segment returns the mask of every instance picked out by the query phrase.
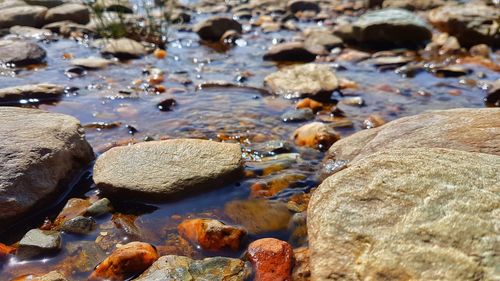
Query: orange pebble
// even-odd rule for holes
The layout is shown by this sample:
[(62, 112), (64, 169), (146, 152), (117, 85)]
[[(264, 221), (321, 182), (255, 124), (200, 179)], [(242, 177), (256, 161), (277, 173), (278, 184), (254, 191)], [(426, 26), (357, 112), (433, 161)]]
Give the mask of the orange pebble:
[(166, 57), (167, 53), (165, 50), (160, 49), (156, 49), (153, 54), (157, 59), (162, 59)]
[(73, 57), (73, 55), (69, 53), (64, 53), (62, 57), (64, 58), (62, 59), (72, 59)]

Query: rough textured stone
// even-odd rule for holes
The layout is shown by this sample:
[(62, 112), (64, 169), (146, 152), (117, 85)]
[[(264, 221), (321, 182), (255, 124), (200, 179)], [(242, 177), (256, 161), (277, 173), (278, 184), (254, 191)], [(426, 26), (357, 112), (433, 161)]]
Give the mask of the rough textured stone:
[(32, 85), (28, 85), (16, 86), (5, 88), (0, 89), (0, 104), (19, 104), (19, 101), (23, 99), (37, 99), (40, 101), (51, 101), (58, 100), (64, 93), (64, 87), (59, 85), (49, 84), (34, 84)]
[(94, 181), (103, 191), (112, 195), (124, 195), (130, 193), (153, 199), (161, 199), (175, 194), (184, 195), (189, 191), (200, 191), (204, 189), (228, 183), (240, 176), (242, 168), (242, 158), (239, 144), (233, 144), (194, 139), (174, 139), (176, 140), (156, 141), (141, 143), (130, 146), (112, 148), (99, 157), (94, 167)]
[(274, 94), (282, 95), (288, 98), (297, 98), (306, 96), (310, 96), (319, 99), (324, 99), (331, 96), (333, 91), (338, 88), (338, 80), (331, 68), (326, 65), (323, 65), (311, 63), (312, 64), (306, 64), (286, 67), (277, 72), (270, 74), (264, 78), (264, 82), (271, 90)]
[(80, 234), (86, 234), (90, 233), (93, 229), (95, 225), (96, 221), (91, 218), (80, 216), (76, 217), (68, 220), (63, 223), (61, 227), (62, 230), (69, 233)]
[(151, 244), (140, 242), (132, 242), (118, 248), (108, 257), (101, 263), (96, 268), (89, 278), (89, 280), (95, 281), (100, 280), (127, 280), (143, 272), (151, 266), (159, 257), (155, 248)]
[(73, 3), (67, 3), (69, 4), (64, 4), (50, 9), (46, 12), (45, 17), (45, 23), (51, 23), (61, 21), (70, 20), (76, 23), (81, 24), (87, 24), (90, 19), (90, 13), (87, 6), (81, 4)]
[(264, 54), (263, 59), (265, 60), (278, 61), (301, 62), (310, 62), (315, 60), (316, 54), (312, 51), (308, 49), (306, 45), (302, 42), (288, 42), (274, 45)]
[(471, 3), (462, 5), (448, 5), (437, 8), (431, 11), (428, 16), (430, 22), (439, 29), (456, 37), (463, 46), (469, 47), (476, 44), (484, 43), (493, 46), (500, 47), (500, 26), (497, 21), (500, 17), (500, 9), (479, 3)]
[(406, 10), (398, 9), (384, 9), (365, 13), (359, 19), (353, 23), (353, 36), (355, 40), (361, 43), (388, 45), (410, 45), (408, 46), (418, 45), (430, 40), (432, 36), (431, 32), (425, 22), (420, 18), (414, 14)]
[(68, 281), (65, 276), (60, 273), (56, 271), (52, 271), (42, 276), (36, 277), (31, 280), (35, 281)]
[(40, 256), (53, 254), (60, 250), (61, 246), (61, 236), (59, 232), (55, 231), (49, 231), (37, 229), (32, 229), (26, 233), (19, 243), (16, 255), (19, 259), (23, 260), (35, 258)]
[(225, 248), (229, 248), (233, 250), (238, 250), (240, 245), (241, 240), (246, 233), (243, 229), (238, 227), (227, 225), (217, 220), (211, 219), (188, 219), (179, 224), (178, 229), (180, 235), (206, 250), (211, 250), (215, 251), (224, 249)]
[(147, 51), (145, 47), (140, 43), (134, 40), (126, 38), (122, 38), (118, 39), (111, 39), (107, 40), (101, 52), (105, 54), (110, 54), (118, 58), (128, 59), (129, 58), (137, 58), (146, 55)]
[(40, 110), (9, 107), (0, 107), (0, 137), (1, 141), (0, 147), (0, 225), (4, 225), (7, 221), (23, 214), (35, 207), (45, 203), (68, 181), (78, 173), (80, 169), (94, 159), (94, 155), (92, 149), (85, 139), (83, 131), (77, 119), (66, 115), (46, 112)]
[(264, 238), (252, 242), (248, 247), (247, 253), (248, 258), (252, 263), (255, 269), (256, 275), (254, 281), (290, 281), (294, 260), (292, 247), (287, 242), (272, 238)]
[(311, 255), (312, 280), (498, 280), (500, 257), (497, 253), (500, 217), (500, 156), (473, 152), (435, 148), (407, 148), (402, 150), (386, 149), (355, 161), (350, 167), (335, 174), (324, 181), (313, 194), (308, 208), (308, 227)]
[(160, 258), (144, 273), (134, 280), (139, 281), (175, 280), (199, 280), (222, 281), (244, 281), (249, 275), (249, 270), (245, 263), (238, 259), (219, 257), (206, 258), (202, 260), (193, 260), (187, 257), (168, 255)]
[(0, 12), (0, 28), (9, 28), (13, 26), (18, 25), (34, 27), (41, 27), (44, 23), (44, 18), (47, 8), (42, 6), (29, 6), (18, 6), (2, 9)]
[(354, 160), (384, 149), (435, 147), (439, 148), (447, 148), (475, 152), (479, 152), (500, 155), (500, 109), (495, 108), (483, 109), (459, 109), (432, 111), (426, 112), (418, 115), (401, 118), (388, 123), (383, 126), (359, 132), (341, 140), (332, 145), (329, 150), (329, 157), (336, 160)]
[(0, 40), (0, 61), (4, 63), (11, 63), (20, 66), (30, 64), (39, 63), (43, 62), (43, 61), (46, 56), (46, 51), (38, 45), (34, 43), (28, 41), (18, 40), (10, 40), (6, 39), (4, 40)]
[(224, 17), (215, 17), (208, 19), (199, 23), (195, 26), (193, 30), (198, 34), (201, 39), (211, 41), (219, 41), (226, 32), (230, 30), (233, 30), (240, 34), (242, 33), (242, 27), (240, 23), (232, 19)]

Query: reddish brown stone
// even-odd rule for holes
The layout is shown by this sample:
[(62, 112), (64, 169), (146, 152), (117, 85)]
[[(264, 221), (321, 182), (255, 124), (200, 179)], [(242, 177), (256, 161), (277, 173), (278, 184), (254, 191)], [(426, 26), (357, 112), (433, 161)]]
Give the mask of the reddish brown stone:
[(239, 248), (242, 237), (247, 233), (242, 228), (227, 225), (217, 220), (211, 219), (190, 219), (184, 221), (178, 226), (178, 230), (181, 236), (182, 236), (190, 241), (199, 245), (206, 250), (220, 250), (224, 248), (230, 248), (235, 251)]
[(0, 243), (0, 259), (2, 259), (11, 254), (15, 253), (16, 249), (16, 248), (8, 246), (2, 243)]
[(159, 257), (155, 248), (151, 244), (140, 242), (132, 242), (118, 248), (100, 264), (96, 268), (90, 277), (89, 281), (105, 280), (112, 281), (118, 281), (125, 280), (143, 272), (156, 261)]
[(272, 238), (265, 238), (254, 241), (248, 246), (248, 258), (254, 266), (256, 274), (255, 281), (288, 281), (292, 280), (291, 276), (294, 260), (292, 247), (287, 242)]
[(73, 198), (68, 200), (68, 201), (61, 212), (59, 214), (54, 221), (52, 225), (53, 228), (57, 228), (61, 226), (65, 221), (69, 220), (78, 216), (83, 215), (88, 206), (92, 205), (91, 204), (90, 200), (77, 198)]

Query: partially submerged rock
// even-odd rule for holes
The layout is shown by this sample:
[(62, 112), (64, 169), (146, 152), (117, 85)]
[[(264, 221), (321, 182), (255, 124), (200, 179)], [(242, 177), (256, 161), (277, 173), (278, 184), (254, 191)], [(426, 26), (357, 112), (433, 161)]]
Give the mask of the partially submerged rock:
[(320, 122), (313, 122), (302, 126), (295, 130), (293, 134), (293, 138), (296, 145), (309, 147), (316, 149), (325, 150), (329, 148), (333, 143), (340, 139), (340, 135), (331, 127), (327, 124)]
[(29, 64), (34, 64), (43, 62), (46, 56), (46, 52), (43, 48), (36, 44), (28, 41), (20, 40), (0, 39), (0, 62), (7, 63), (15, 64), (17, 66), (21, 66)]
[(14, 26), (9, 29), (9, 33), (24, 37), (30, 38), (34, 38), (40, 40), (47, 39), (51, 37), (53, 35), (51, 31), (47, 29), (42, 29), (24, 26)]
[(175, 195), (186, 195), (187, 192), (198, 191), (228, 183), (238, 178), (242, 171), (242, 159), (240, 146), (236, 144), (222, 143), (204, 140), (192, 139), (176, 139), (172, 140), (144, 142), (130, 146), (112, 148), (98, 158), (94, 167), (94, 180), (98, 187), (106, 193), (116, 196), (131, 194), (152, 199), (161, 199)]
[(59, 99), (64, 93), (64, 87), (59, 85), (51, 84), (35, 84), (29, 85), (16, 86), (5, 88), (0, 89), (0, 104), (20, 104), (20, 101), (23, 100), (35, 99), (42, 102), (45, 101), (54, 101)]
[(302, 42), (288, 42), (274, 45), (264, 54), (263, 60), (279, 61), (300, 62), (310, 62), (315, 60), (316, 54), (312, 51), (308, 49), (306, 45)]
[(33, 109), (29, 109), (10, 107), (0, 107), (0, 137), (1, 141), (0, 146), (0, 223), (3, 231), (7, 223), (36, 207), (40, 207), (58, 195), (58, 190), (68, 189), (65, 185), (77, 175), (83, 167), (93, 160), (94, 156), (92, 149), (85, 139), (83, 131), (78, 120), (70, 116)]
[(16, 255), (19, 259), (24, 260), (30, 259), (42, 256), (51, 255), (58, 252), (61, 247), (61, 236), (59, 232), (55, 231), (49, 231), (37, 229), (32, 229), (26, 233), (19, 243), (19, 246), (17, 250)]
[(116, 57), (121, 59), (138, 58), (147, 54), (146, 48), (140, 43), (134, 40), (127, 38), (121, 38), (119, 39), (112, 39), (106, 40), (105, 44), (101, 51), (104, 54), (110, 54)]
[(294, 261), (293, 252), (291, 245), (284, 241), (273, 238), (263, 238), (253, 242), (248, 246), (247, 255), (254, 267), (256, 272), (255, 281), (284, 281), (291, 280), (291, 275)]
[(71, 64), (77, 66), (79, 66), (90, 69), (97, 69), (104, 68), (114, 63), (114, 61), (103, 58), (97, 57), (88, 57), (86, 58), (79, 58), (71, 60)]
[[(494, 254), (497, 245), (500, 201), (499, 192), (500, 156), (487, 154), (446, 149), (423, 147), (425, 148), (385, 149), (355, 161), (347, 168), (326, 179), (313, 194), (308, 208), (308, 227), (311, 255), (312, 280), (330, 280), (332, 276), (341, 276), (341, 279), (355, 280), (379, 279), (382, 275), (386, 279), (401, 280), (495, 280), (498, 273), (495, 269), (500, 262), (500, 256)], [(488, 131), (483, 127), (480, 131)], [(465, 133), (463, 137), (473, 133)]]
[(393, 45), (412, 46), (421, 45), (430, 40), (432, 36), (431, 32), (425, 21), (420, 18), (416, 15), (408, 11), (400, 9), (384, 9), (365, 13), (359, 19), (353, 23), (352, 36), (358, 42), (367, 44), (382, 45)]
[(215, 41), (219, 41), (227, 31), (233, 30), (239, 34), (243, 33), (242, 32), (242, 27), (240, 23), (232, 19), (224, 17), (213, 17), (199, 23), (195, 26), (193, 30), (197, 33), (202, 40)]
[(178, 230), (181, 236), (206, 250), (211, 250), (215, 251), (224, 249), (225, 248), (229, 248), (233, 250), (238, 250), (240, 245), (241, 240), (246, 233), (246, 231), (241, 228), (225, 224), (217, 220), (211, 219), (191, 219), (183, 221), (178, 227)]
[(428, 17), (430, 22), (439, 29), (456, 37), (459, 41), (461, 45), (468, 47), (482, 43), (498, 47), (500, 46), (500, 27), (498, 23), (500, 16), (500, 9), (479, 3), (471, 3), (460, 5), (446, 5), (430, 11)]
[(137, 281), (175, 280), (202, 280), (225, 281), (243, 281), (248, 279), (250, 271), (244, 261), (237, 259), (221, 257), (216, 257), (206, 258), (202, 260), (193, 260), (187, 257), (181, 256), (168, 255), (160, 258), (146, 271), (134, 280)]
[(270, 89), (274, 93), (278, 95), (282, 95), (288, 98), (296, 98), (309, 96), (318, 99), (326, 99), (330, 97), (334, 90), (338, 89), (338, 80), (336, 76), (329, 66), (325, 65), (311, 63), (309, 64), (297, 65), (284, 68), (265, 77), (264, 82)]
[(23, 6), (16, 6), (8, 8), (2, 9), (0, 12), (0, 28), (9, 28), (13, 26), (18, 25), (34, 27), (41, 27), (44, 23), (44, 18), (48, 8), (41, 6), (31, 6), (25, 5)]
[(96, 268), (89, 278), (89, 280), (95, 281), (102, 280), (127, 280), (142, 273), (152, 265), (159, 257), (155, 248), (151, 244), (140, 242), (132, 242), (118, 248), (100, 264)]
[(358, 132), (335, 143), (329, 150), (329, 157), (338, 160), (355, 160), (381, 150), (408, 148), (445, 148), (500, 155), (500, 109), (495, 108), (473, 109), (461, 109), (430, 111), (418, 115), (401, 118), (388, 123), (380, 127)]

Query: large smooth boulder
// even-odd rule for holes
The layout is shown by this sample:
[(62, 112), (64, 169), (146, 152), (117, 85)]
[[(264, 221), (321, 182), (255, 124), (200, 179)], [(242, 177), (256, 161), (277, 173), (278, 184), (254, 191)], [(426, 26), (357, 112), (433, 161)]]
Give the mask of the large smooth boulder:
[(94, 167), (94, 180), (98, 187), (106, 193), (116, 196), (131, 194), (141, 197), (153, 199), (160, 199), (177, 195), (184, 195), (192, 191), (200, 191), (231, 182), (241, 176), (242, 168), (242, 159), (241, 150), (239, 144), (221, 143), (212, 141), (195, 139), (175, 139), (173, 140), (145, 142), (130, 146), (118, 147), (113, 148), (103, 154), (98, 158)]
[(500, 156), (488, 154), (446, 149), (424, 147), (398, 150), (386, 149), (355, 161), (350, 167), (335, 174), (324, 181), (313, 194), (308, 209), (308, 229), (311, 260), (312, 280), (497, 280), (499, 275), (498, 268), (500, 257), (497, 253), (500, 221)]
[(44, 17), (47, 11), (47, 8), (42, 6), (30, 6), (27, 5), (23, 6), (18, 6), (2, 9), (0, 12), (0, 28), (9, 28), (13, 26), (18, 25), (34, 27), (41, 27), (44, 23)]
[(78, 120), (70, 116), (37, 110), (12, 107), (0, 107), (0, 170), (0, 225), (2, 230), (6, 230), (5, 226), (15, 218), (19, 217), (33, 209), (45, 206), (52, 198), (57, 196), (59, 191), (65, 192), (68, 188), (67, 184), (79, 173), (81, 168), (85, 166), (95, 158), (91, 146), (86, 142), (83, 130)]
[(401, 9), (382, 9), (380, 10), (367, 12), (354, 22), (352, 28), (352, 35), (356, 41), (361, 43), (383, 45), (391, 45), (412, 46), (421, 45), (430, 40), (432, 36), (431, 32), (425, 21), (409, 11)]
[(219, 41), (225, 33), (231, 30), (235, 31), (236, 33), (241, 34), (242, 32), (242, 27), (240, 23), (230, 18), (222, 17), (212, 17), (195, 25), (193, 29), (199, 36), (202, 40), (215, 41)]
[(16, 86), (4, 88), (0, 88), (0, 105), (7, 104), (19, 104), (20, 100), (32, 99), (36, 99), (39, 101), (54, 101), (59, 99), (64, 93), (64, 87), (59, 85), (45, 83), (43, 84), (37, 84)]
[(144, 273), (134, 280), (137, 281), (175, 280), (201, 280), (224, 281), (244, 281), (249, 275), (249, 269), (243, 260), (221, 257), (216, 257), (206, 258), (202, 260), (193, 260), (187, 257), (181, 256), (168, 255), (160, 258), (147, 270)]
[(497, 47), (500, 47), (500, 26), (498, 22), (500, 18), (500, 10), (494, 6), (489, 6), (479, 3), (471, 3), (462, 5), (448, 5), (437, 8), (429, 12), (428, 18), (431, 23), (439, 29), (456, 37), (462, 46), (468, 47), (482, 43)]
[(50, 9), (46, 12), (45, 17), (45, 22), (50, 23), (62, 21), (69, 20), (79, 24), (87, 24), (90, 20), (90, 14), (89, 9), (85, 5), (74, 3), (67, 3), (69, 4), (64, 4)]
[(338, 80), (335, 74), (328, 65), (309, 63), (310, 64), (294, 65), (296, 66), (285, 67), (280, 70), (265, 77), (264, 82), (266, 86), (270, 88), (271, 92), (278, 95), (282, 95), (288, 98), (297, 98), (309, 96), (318, 99), (325, 99), (330, 97), (334, 90), (335, 90), (339, 87)]
[(390, 122), (382, 126), (358, 132), (333, 144), (330, 148), (328, 157), (337, 160), (343, 160), (352, 161), (363, 157), (375, 152), (382, 150), (409, 148), (446, 148), (474, 152), (479, 152), (500, 155), (500, 108), (469, 109), (463, 108), (459, 109), (430, 111), (418, 115), (401, 118)]
[(46, 56), (46, 52), (43, 48), (36, 44), (28, 41), (20, 40), (16, 40), (4, 39), (0, 41), (0, 60), (5, 63), (11, 63), (17, 66), (21, 66), (29, 64), (34, 64), (43, 62)]

